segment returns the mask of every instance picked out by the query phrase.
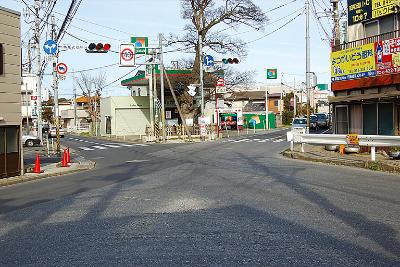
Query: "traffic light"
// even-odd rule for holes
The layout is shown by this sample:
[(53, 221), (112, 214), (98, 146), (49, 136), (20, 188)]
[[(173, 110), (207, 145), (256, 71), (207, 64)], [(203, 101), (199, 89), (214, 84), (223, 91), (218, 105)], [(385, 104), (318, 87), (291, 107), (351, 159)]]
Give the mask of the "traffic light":
[(237, 64), (241, 61), (237, 58), (223, 58), (222, 61), (224, 64)]
[(90, 43), (86, 49), (85, 49), (87, 53), (106, 53), (110, 50), (111, 46), (110, 44), (106, 43), (105, 44), (101, 43)]

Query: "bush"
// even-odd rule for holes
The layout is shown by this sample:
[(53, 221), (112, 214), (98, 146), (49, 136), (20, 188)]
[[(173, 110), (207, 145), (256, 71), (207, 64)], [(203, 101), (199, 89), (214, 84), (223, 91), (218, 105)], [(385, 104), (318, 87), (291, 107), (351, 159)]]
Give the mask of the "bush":
[(293, 111), (286, 111), (286, 110), (282, 112), (282, 123), (285, 125), (290, 125), (292, 122), (294, 114)]

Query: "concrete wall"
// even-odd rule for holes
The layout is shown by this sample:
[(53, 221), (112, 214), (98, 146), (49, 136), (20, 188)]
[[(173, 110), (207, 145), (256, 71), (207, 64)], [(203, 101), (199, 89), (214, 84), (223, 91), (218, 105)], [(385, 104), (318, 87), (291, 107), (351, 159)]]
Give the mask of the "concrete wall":
[(101, 99), (101, 109), (100, 113), (101, 119), (100, 131), (101, 135), (106, 135), (106, 117), (111, 117), (111, 135), (120, 136), (143, 135), (145, 134), (146, 125), (150, 125), (150, 120), (149, 97), (138, 96), (133, 97), (129, 96), (123, 96), (119, 97), (109, 97)]
[(20, 31), (20, 14), (16, 12), (0, 7), (0, 44), (2, 44), (3, 50), (3, 54), (0, 56), (3, 57), (3, 67), (4, 73), (0, 75), (0, 116), (4, 119), (0, 121), (0, 125), (20, 125), (21, 121), (21, 69), (20, 62), (21, 64)]

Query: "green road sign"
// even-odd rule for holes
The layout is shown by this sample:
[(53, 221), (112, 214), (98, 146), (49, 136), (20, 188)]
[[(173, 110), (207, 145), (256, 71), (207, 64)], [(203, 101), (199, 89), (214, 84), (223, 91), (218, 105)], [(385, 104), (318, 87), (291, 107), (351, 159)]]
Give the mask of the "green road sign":
[(267, 79), (277, 79), (277, 69), (267, 69)]
[(135, 43), (135, 54), (139, 54), (144, 55), (148, 54), (148, 37), (131, 37), (131, 41), (134, 45)]
[(316, 87), (320, 90), (328, 90), (328, 84), (317, 84)]

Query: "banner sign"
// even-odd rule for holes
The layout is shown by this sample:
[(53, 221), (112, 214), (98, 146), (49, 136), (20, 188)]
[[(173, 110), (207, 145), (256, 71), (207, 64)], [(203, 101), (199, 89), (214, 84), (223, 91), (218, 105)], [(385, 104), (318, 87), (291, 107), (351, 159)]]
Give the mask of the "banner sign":
[(400, 38), (393, 39), (377, 42), (375, 44), (376, 61), (376, 65), (377, 75), (385, 75), (389, 74), (400, 73)]
[(348, 0), (348, 24), (351, 25), (363, 22), (369, 20), (377, 18), (390, 14), (394, 13), (394, 4), (397, 0)]
[(374, 50), (374, 43), (361, 46), (347, 49), (331, 53), (331, 78), (333, 83), (334, 82), (355, 79), (376, 76), (375, 55)]

